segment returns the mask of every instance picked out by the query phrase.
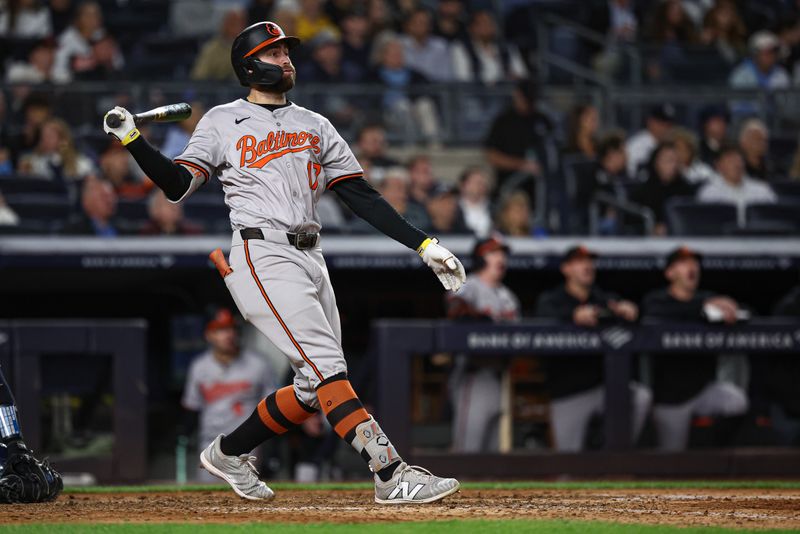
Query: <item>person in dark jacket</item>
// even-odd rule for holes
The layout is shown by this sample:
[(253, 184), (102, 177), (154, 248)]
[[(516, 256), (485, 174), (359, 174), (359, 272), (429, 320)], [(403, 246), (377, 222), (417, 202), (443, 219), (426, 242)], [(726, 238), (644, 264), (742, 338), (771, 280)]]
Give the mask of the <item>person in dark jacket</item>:
[(655, 149), (646, 168), (646, 182), (632, 192), (630, 200), (652, 210), (656, 221), (654, 234), (662, 236), (667, 234), (665, 205), (669, 199), (676, 197), (694, 197), (695, 189), (680, 172), (678, 154), (673, 142), (662, 142)]
[[(713, 416), (732, 417), (743, 415), (748, 410), (748, 400), (743, 390), (732, 383), (717, 381), (717, 355), (685, 353), (655, 356), (652, 361), (654, 405), (653, 415), (660, 448), (669, 451), (684, 450), (688, 444), (690, 427), (693, 416)], [(668, 256), (664, 273), (670, 286), (649, 293), (644, 297), (641, 308), (643, 317), (647, 319), (657, 319), (674, 323), (702, 323), (718, 315), (725, 323), (734, 324), (739, 314), (739, 304), (731, 298), (699, 289), (700, 275), (700, 255), (687, 247), (679, 247)]]
[[(546, 360), (547, 385), (551, 399), (550, 403), (552, 432), (556, 450), (572, 452), (581, 450), (584, 445), (588, 425), (592, 416), (604, 411), (603, 361), (600, 355), (592, 356), (553, 356)], [(536, 315), (583, 327), (595, 327), (602, 324), (635, 322), (638, 317), (638, 309), (636, 305), (596, 286), (594, 260), (597, 256), (582, 245), (567, 250), (561, 264), (561, 271), (565, 279), (564, 285), (542, 294), (537, 303)], [(642, 429), (651, 403), (651, 394), (645, 387), (635, 383), (630, 383), (634, 410), (632, 434), (635, 441)]]
[(69, 221), (60, 233), (71, 235), (93, 235), (99, 237), (115, 237), (122, 233), (115, 218), (117, 207), (117, 197), (111, 182), (93, 177), (85, 179), (82, 191), (81, 201), (83, 213)]

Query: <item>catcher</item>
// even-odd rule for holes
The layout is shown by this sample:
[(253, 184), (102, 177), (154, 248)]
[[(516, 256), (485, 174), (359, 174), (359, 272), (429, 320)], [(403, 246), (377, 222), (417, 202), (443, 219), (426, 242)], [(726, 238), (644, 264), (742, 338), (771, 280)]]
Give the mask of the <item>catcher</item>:
[[(60, 474), (48, 465), (47, 460), (39, 461), (32, 454), (23, 441), (17, 417), (17, 411), (14, 398), (1, 370), (0, 371), (0, 502), (4, 504), (45, 502), (55, 500), (63, 488), (62, 480)], [(5, 461), (1, 460), (5, 451)]]

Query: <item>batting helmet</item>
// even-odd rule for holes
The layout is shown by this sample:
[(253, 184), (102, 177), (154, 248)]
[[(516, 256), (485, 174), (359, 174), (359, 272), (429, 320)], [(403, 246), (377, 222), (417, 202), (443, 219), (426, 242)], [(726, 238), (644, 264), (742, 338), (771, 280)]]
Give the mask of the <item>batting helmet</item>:
[(475, 272), (481, 271), (486, 265), (484, 258), (486, 254), (498, 250), (503, 250), (506, 254), (510, 254), (510, 248), (502, 239), (499, 235), (493, 235), (495, 236), (480, 240), (474, 245), (472, 252), (472, 270)]
[(243, 86), (257, 85), (270, 86), (277, 84), (283, 78), (283, 69), (279, 66), (263, 62), (256, 58), (255, 54), (266, 47), (283, 41), (291, 50), (301, 42), (296, 36), (286, 36), (281, 28), (273, 22), (266, 21), (256, 23), (248, 27), (238, 34), (233, 43), (231, 53), (231, 62), (238, 79)]

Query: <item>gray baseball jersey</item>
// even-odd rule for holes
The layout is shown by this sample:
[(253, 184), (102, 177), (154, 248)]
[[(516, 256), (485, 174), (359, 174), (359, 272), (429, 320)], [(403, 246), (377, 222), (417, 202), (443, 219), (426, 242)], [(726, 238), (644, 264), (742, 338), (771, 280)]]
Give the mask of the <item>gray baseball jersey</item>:
[(209, 350), (195, 358), (190, 367), (183, 395), (182, 403), (185, 408), (201, 412), (199, 434), (201, 445), (206, 443), (222, 433), (227, 434), (238, 426), (253, 412), (259, 401), (274, 390), (275, 379), (267, 362), (255, 353), (245, 351), (228, 366), (222, 365)]
[(363, 172), (348, 145), (324, 116), (291, 103), (273, 111), (241, 99), (212, 108), (199, 122), (185, 150), (175, 161), (189, 170), (195, 178), (191, 187), (184, 197), (214, 176), (218, 177), (223, 187), (233, 229), (264, 228), (294, 232), (318, 232), (321, 227), (316, 205), (323, 191), (338, 181), (361, 176)]
[(472, 309), (497, 321), (517, 320), (520, 316), (520, 304), (518, 298), (506, 286), (501, 284), (497, 287), (492, 287), (483, 282), (478, 275), (472, 274), (467, 277), (465, 284), (456, 293), (447, 295), (447, 299), (459, 299), (467, 303)]

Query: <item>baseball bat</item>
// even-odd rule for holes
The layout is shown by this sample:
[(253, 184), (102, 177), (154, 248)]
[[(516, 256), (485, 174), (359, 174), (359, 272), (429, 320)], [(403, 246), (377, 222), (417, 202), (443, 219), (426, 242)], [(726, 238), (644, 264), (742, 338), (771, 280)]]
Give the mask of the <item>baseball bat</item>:
[[(134, 123), (138, 125), (144, 124), (150, 122), (173, 122), (185, 120), (191, 116), (192, 111), (190, 105), (186, 103), (178, 103), (169, 105), (161, 106), (144, 112), (133, 115)], [(120, 115), (115, 114), (109, 114), (106, 118), (106, 124), (111, 128), (115, 128), (121, 125)]]

